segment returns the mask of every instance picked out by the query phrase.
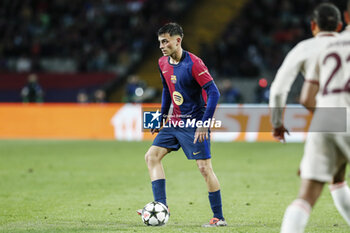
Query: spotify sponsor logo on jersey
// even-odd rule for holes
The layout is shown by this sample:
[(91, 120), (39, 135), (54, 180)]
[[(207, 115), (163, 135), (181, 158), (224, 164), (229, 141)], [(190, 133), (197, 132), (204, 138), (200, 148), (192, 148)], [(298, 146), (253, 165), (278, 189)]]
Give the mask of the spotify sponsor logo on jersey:
[(180, 95), (182, 94), (176, 91), (174, 91), (172, 96), (173, 96), (174, 103), (179, 106), (182, 105), (184, 100), (182, 95)]

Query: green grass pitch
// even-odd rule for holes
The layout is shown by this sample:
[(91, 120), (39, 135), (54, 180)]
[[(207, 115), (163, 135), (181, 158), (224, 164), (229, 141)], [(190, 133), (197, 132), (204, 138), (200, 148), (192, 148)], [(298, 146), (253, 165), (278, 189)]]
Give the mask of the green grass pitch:
[[(162, 227), (148, 227), (143, 224), (140, 217), (136, 215), (136, 210), (153, 200), (148, 172), (144, 160), (144, 154), (152, 142), (81, 141), (19, 140), (1, 140), (0, 145), (0, 232), (65, 232), (236, 232), (278, 232), (284, 211), (288, 204), (296, 197), (299, 185), (299, 179), (296, 174), (300, 159), (303, 152), (303, 144), (291, 143), (212, 143), (213, 165), (221, 184), (224, 215), (229, 225), (225, 228), (204, 228), (200, 226), (212, 218), (205, 183), (198, 170), (194, 161), (188, 161), (182, 151), (173, 152), (166, 156), (163, 162), (166, 171), (168, 203), (171, 211), (171, 216), (167, 225)], [(349, 232), (349, 228), (335, 209), (327, 187), (324, 191), (311, 216), (306, 232)]]

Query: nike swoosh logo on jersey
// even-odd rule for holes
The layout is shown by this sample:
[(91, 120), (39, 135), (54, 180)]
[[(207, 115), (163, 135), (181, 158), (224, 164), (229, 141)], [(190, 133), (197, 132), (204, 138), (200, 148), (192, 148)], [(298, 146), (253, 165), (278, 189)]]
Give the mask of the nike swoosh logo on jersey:
[(163, 74), (168, 72), (169, 71), (164, 71), (162, 72)]
[(200, 153), (200, 151), (198, 152), (193, 152), (193, 155), (196, 155)]

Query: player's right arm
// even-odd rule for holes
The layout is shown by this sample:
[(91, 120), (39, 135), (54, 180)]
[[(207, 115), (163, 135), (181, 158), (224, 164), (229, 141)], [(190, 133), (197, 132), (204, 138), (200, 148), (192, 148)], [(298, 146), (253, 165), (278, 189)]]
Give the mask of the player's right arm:
[(286, 104), (288, 93), (291, 87), (302, 67), (302, 63), (303, 59), (301, 58), (302, 54), (302, 48), (301, 44), (299, 44), (291, 50), (286, 57), (283, 62), (277, 73), (275, 78), (271, 86), (270, 91), (269, 106), (271, 110), (271, 122), (274, 129), (273, 136), (277, 139), (281, 141), (285, 141), (284, 133), (288, 133), (289, 134), (288, 130), (284, 127), (283, 122), (283, 114), (284, 108)]
[[(159, 68), (161, 78), (163, 86), (162, 94), (161, 109), (161, 114), (160, 121), (162, 126), (163, 120), (163, 119), (167, 117), (168, 113), (170, 108), (171, 102), (170, 92), (164, 77), (163, 77), (161, 69)], [(151, 132), (153, 134), (159, 131), (159, 129), (152, 129)]]

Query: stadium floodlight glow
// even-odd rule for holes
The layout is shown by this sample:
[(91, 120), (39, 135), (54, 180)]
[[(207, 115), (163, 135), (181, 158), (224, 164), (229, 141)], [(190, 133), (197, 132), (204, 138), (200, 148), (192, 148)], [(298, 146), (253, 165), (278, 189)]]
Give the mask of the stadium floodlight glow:
[(143, 88), (139, 87), (137, 89), (136, 87), (135, 94), (136, 96), (141, 97), (144, 93), (144, 92)]

